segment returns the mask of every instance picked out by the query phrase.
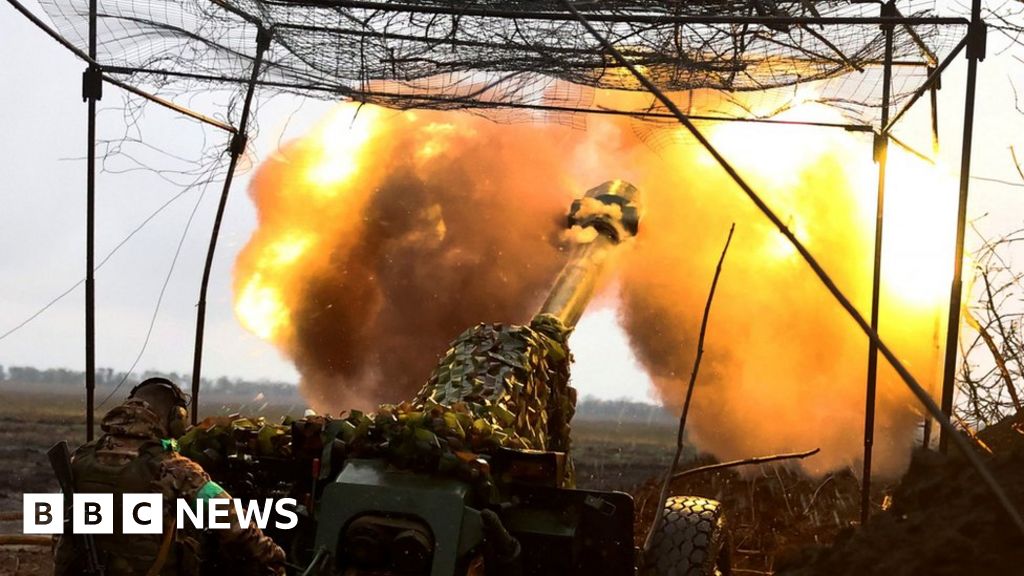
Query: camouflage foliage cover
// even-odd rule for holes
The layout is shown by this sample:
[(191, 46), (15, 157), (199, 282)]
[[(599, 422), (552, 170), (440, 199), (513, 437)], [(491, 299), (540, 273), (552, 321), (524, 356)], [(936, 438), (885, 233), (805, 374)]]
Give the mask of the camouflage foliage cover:
[[(570, 421), (575, 411), (576, 393), (569, 383), (570, 354), (565, 341), (569, 332), (554, 316), (538, 315), (529, 326), (479, 324), (460, 335), (443, 356), (431, 377), (413, 400), (396, 405), (383, 404), (373, 415), (354, 410), (337, 418), (311, 417), (320, 433), (320, 447), (323, 475), (330, 473), (332, 461), (350, 457), (384, 457), (399, 467), (457, 475), (471, 481), (490, 482), (487, 462), (478, 457), (499, 448), (568, 451), (570, 444)], [(183, 455), (205, 460), (237, 454), (289, 458), (297, 441), (291, 421), (276, 426), (259, 419), (222, 417), (206, 419), (180, 440)]]

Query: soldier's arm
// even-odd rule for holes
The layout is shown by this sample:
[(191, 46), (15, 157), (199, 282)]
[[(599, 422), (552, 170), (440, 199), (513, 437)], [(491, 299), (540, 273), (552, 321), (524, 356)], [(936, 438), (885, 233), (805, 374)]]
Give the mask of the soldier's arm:
[[(242, 568), (242, 573), (252, 575), (285, 576), (285, 553), (254, 524), (242, 529), (233, 506), (230, 506), (227, 521), (230, 528), (211, 532), (218, 540), (220, 553), (235, 566)], [(178, 456), (165, 462), (162, 467), (161, 483), (187, 501), (206, 500), (217, 498), (230, 499), (230, 495), (222, 488), (211, 480), (208, 474), (198, 465), (186, 458)]]

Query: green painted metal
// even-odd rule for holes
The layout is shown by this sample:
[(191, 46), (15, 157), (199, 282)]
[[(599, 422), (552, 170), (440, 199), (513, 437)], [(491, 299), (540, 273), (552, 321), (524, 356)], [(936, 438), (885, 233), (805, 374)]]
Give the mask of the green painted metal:
[(318, 505), (318, 525), (315, 547), (341, 552), (341, 540), (347, 527), (354, 519), (367, 514), (388, 514), (422, 520), (433, 533), (435, 545), (431, 569), (431, 576), (449, 576), (455, 573), (460, 558), (482, 542), (482, 525), (479, 513), (467, 505), (472, 495), (469, 484), (454, 479), (400, 470), (378, 460), (350, 459), (335, 480), (325, 488)]

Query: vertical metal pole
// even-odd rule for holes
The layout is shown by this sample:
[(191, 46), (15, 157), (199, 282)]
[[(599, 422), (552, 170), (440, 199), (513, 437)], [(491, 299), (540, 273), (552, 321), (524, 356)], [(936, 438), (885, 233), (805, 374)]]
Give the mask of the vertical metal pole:
[[(935, 81), (929, 86), (932, 141), (932, 149), (933, 157), (938, 161), (939, 147), (939, 132), (937, 107), (938, 109), (937, 92), (941, 87), (941, 76), (937, 75)], [(923, 420), (922, 445), (923, 449), (928, 449), (931, 443), (932, 429), (932, 419), (930, 415), (926, 414)], [(938, 316), (936, 316), (934, 334), (934, 342), (936, 350), (938, 350), (939, 344), (939, 334), (940, 330)], [(927, 69), (927, 76), (930, 77), (937, 72), (938, 68), (929, 66)]]
[[(932, 387), (929, 393), (934, 395), (935, 391), (935, 378), (937, 371), (938, 358), (940, 347), (940, 341), (941, 327), (939, 315), (941, 313), (937, 310), (934, 318), (933, 337), (933, 347), (936, 353), (936, 357), (932, 364), (933, 368), (936, 372), (932, 374), (930, 379), (933, 380)], [(922, 446), (925, 450), (930, 448), (932, 435), (932, 418), (929, 414), (925, 414), (923, 424), (923, 431)]]
[(198, 305), (191, 394), (191, 424), (197, 424), (198, 415), (205, 322), (206, 298), (210, 276), (221, 224), (238, 159), (244, 151), (247, 143), (246, 131), (255, 87), (262, 65), (263, 57), (271, 38), (270, 32), (260, 27), (257, 37), (257, 48), (243, 106), (238, 130), (233, 136), (229, 146), (230, 160), (212, 230), (201, 283)]
[[(932, 134), (932, 147), (933, 155), (937, 156), (939, 149), (939, 134), (937, 109), (938, 105), (937, 96), (937, 92), (941, 87), (941, 76), (937, 76), (936, 81), (929, 87), (930, 98), (931, 128)], [(936, 72), (936, 68), (928, 66), (927, 71), (929, 77)]]
[[(86, 440), (91, 441), (94, 436), (95, 371), (95, 288), (94, 275), (95, 261), (94, 257), (95, 215), (95, 178), (96, 102), (101, 96), (102, 81), (99, 69), (92, 65), (83, 74), (83, 98), (87, 103), (87, 145), (86, 252), (85, 311), (85, 373), (86, 395)], [(89, 38), (88, 55), (92, 61), (96, 62), (97, 42), (97, 0), (90, 0), (89, 9)]]
[[(884, 205), (887, 159), (889, 114), (890, 110), (894, 26), (890, 24), (882, 24), (882, 29), (885, 36), (885, 48), (883, 74), (881, 122), (882, 130), (875, 138), (873, 149), (874, 157), (878, 165), (878, 174), (875, 229), (870, 324), (872, 330), (878, 332), (881, 275)], [(878, 349), (873, 338), (869, 343), (867, 375), (864, 437), (864, 451), (861, 496), (861, 523), (866, 523), (870, 515), (870, 493), (877, 381)], [(881, 8), (881, 17), (895, 17), (895, 7), (891, 0)]]
[[(981, 18), (981, 0), (972, 0), (971, 22), (969, 26), (967, 50), (968, 66), (966, 84), (965, 105), (959, 194), (953, 275), (951, 286), (945, 351), (941, 408), (944, 416), (948, 421), (952, 415), (959, 334), (962, 282), (963, 246), (964, 242), (969, 185), (978, 61), (985, 58), (985, 25)], [(949, 432), (944, 428), (940, 432), (939, 449), (941, 453), (947, 453), (949, 442)]]

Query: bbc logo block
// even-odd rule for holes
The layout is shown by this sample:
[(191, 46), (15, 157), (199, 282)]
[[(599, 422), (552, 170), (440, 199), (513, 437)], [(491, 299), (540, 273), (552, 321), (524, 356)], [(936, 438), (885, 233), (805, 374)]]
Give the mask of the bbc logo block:
[(163, 499), (161, 494), (124, 494), (122, 502), (122, 534), (160, 534), (163, 529), (162, 523), (163, 509)]
[(73, 497), (72, 516), (72, 531), (77, 534), (113, 534), (113, 494), (74, 493)]
[(64, 499), (62, 494), (36, 493), (25, 493), (23, 503), (23, 534), (59, 534), (63, 532)]

